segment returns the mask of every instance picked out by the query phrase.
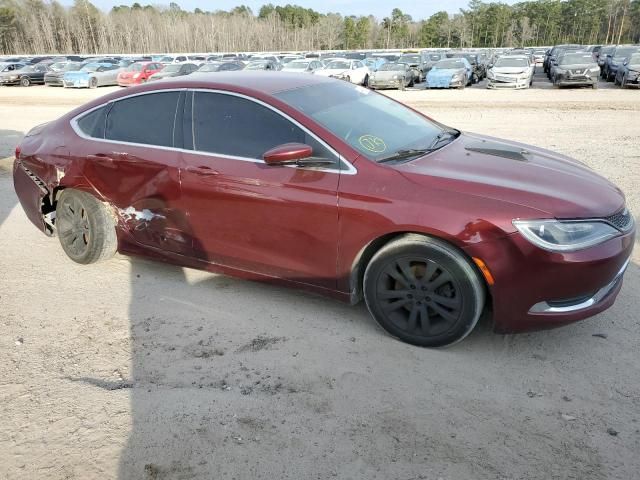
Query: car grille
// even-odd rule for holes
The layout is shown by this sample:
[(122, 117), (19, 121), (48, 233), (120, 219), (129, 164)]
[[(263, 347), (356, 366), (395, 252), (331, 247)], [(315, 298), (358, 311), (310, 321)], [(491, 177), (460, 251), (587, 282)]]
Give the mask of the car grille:
[(626, 207), (625, 209), (613, 215), (604, 218), (604, 220), (611, 224), (622, 231), (626, 231), (630, 230), (633, 224), (633, 218), (629, 210)]

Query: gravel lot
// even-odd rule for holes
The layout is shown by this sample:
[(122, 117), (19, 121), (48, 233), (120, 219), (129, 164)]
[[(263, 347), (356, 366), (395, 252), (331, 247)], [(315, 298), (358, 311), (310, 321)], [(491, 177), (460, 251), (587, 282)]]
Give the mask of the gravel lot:
[[(26, 220), (13, 192), (9, 160), (0, 161), (0, 447), (0, 478), (5, 479), (317, 479), (640, 479), (640, 319), (640, 251), (637, 247), (617, 303), (608, 311), (589, 320), (557, 330), (517, 336), (494, 336), (485, 320), (466, 341), (446, 350), (422, 350), (391, 339), (374, 323), (362, 305), (351, 307), (308, 294), (120, 256), (104, 264), (82, 267), (68, 261), (56, 240), (44, 237)], [(622, 187), (636, 216), (640, 211), (640, 92), (609, 88), (554, 90), (541, 78), (532, 91), (488, 91), (478, 86), (461, 91), (409, 91), (388, 93), (442, 121), (461, 129), (518, 140), (561, 151), (583, 161)], [(80, 91), (43, 87), (1, 87), (0, 92), (0, 157), (9, 156), (23, 132), (113, 88)]]

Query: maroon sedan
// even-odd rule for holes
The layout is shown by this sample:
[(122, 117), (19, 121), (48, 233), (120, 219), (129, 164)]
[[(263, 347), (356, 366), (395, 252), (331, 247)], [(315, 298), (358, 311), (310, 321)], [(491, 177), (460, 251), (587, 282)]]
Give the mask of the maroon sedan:
[(594, 315), (614, 304), (634, 242), (634, 221), (618, 188), (579, 162), (547, 150), (452, 129), (378, 93), (334, 79), (299, 74), (232, 71), (145, 85), (99, 98), (50, 123), (31, 129), (16, 151), (14, 174), (16, 192), (29, 219), (47, 235), (57, 235), (65, 252), (74, 261), (86, 264), (109, 258), (117, 251), (265, 282), (283, 283), (331, 295), (355, 304), (363, 297), (373, 317), (392, 335), (418, 346), (440, 346), (459, 341), (471, 332), (484, 309), (490, 309), (497, 332), (517, 332), (558, 326)]

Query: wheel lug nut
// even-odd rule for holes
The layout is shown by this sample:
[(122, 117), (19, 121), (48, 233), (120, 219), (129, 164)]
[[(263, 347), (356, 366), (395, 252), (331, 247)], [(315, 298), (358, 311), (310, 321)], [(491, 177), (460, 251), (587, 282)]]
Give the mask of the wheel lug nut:
[(422, 291), (427, 291), (427, 287), (426, 286), (422, 286)]
[(415, 289), (417, 287), (414, 285), (410, 285), (411, 290), (412, 289)]
[(421, 302), (419, 301), (416, 302), (417, 305), (421, 305)]
[(413, 297), (413, 295), (412, 294), (408, 294), (407, 297), (407, 298), (412, 299)]

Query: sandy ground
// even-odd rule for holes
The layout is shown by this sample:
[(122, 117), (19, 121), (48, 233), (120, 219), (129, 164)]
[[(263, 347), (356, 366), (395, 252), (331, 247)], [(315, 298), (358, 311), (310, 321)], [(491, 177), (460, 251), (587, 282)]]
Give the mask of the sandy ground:
[[(57, 241), (38, 233), (16, 204), (7, 160), (0, 162), (0, 479), (326, 479), (640, 479), (640, 319), (640, 248), (636, 250), (617, 303), (608, 311), (589, 320), (558, 330), (515, 336), (494, 336), (485, 320), (465, 342), (445, 350), (428, 350), (408, 346), (388, 337), (368, 315), (363, 306), (351, 307), (309, 294), (119, 256), (106, 263), (82, 268), (66, 259)], [(389, 93), (452, 126), (556, 149), (584, 161), (623, 188), (636, 215), (640, 210), (640, 92), (608, 88), (597, 90), (554, 90), (541, 81), (534, 90), (520, 92), (488, 91), (477, 86), (461, 91), (410, 91)], [(0, 89), (0, 154), (8, 156), (24, 131), (110, 89), (74, 91), (42, 87), (20, 88), (4, 87)]]

